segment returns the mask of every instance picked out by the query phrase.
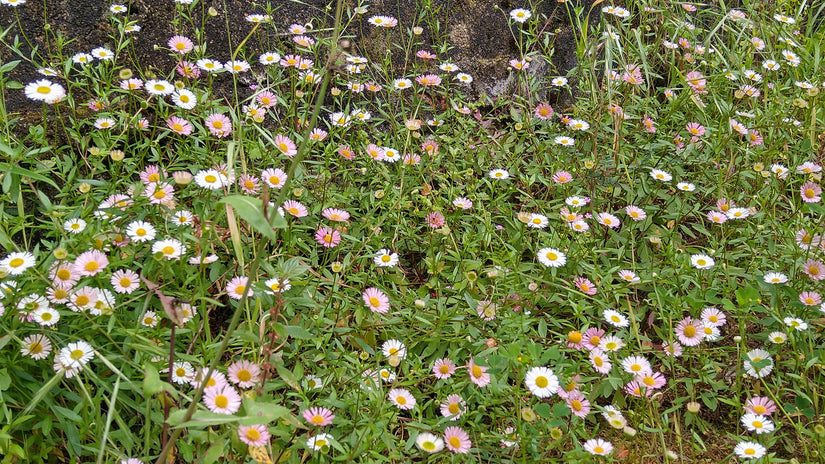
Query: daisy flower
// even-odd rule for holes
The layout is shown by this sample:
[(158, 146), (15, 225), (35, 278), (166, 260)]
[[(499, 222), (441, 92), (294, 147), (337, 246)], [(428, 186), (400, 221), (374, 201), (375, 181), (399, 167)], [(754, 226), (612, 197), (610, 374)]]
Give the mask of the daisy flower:
[(437, 379), (446, 379), (452, 376), (455, 371), (457, 367), (450, 358), (443, 358), (435, 361), (432, 368), (432, 372)]
[(308, 448), (314, 451), (322, 451), (326, 448), (329, 448), (332, 437), (330, 434), (322, 433), (317, 435), (316, 435), (309, 438), (306, 443)]
[(488, 174), (488, 175), (491, 179), (504, 180), (509, 178), (510, 177), (508, 171), (507, 171), (503, 169), (492, 169)]
[(152, 253), (155, 254), (160, 253), (168, 260), (179, 258), (182, 254), (186, 252), (186, 248), (179, 240), (170, 238), (157, 241), (152, 245)]
[(597, 294), (597, 289), (596, 285), (592, 283), (589, 279), (582, 277), (578, 277), (574, 279), (574, 284), (578, 290), (587, 295), (591, 296)]
[(382, 249), (377, 252), (373, 258), (374, 264), (379, 267), (393, 267), (397, 265), (399, 260), (397, 253), (394, 253), (387, 249)]
[(742, 416), (741, 421), (742, 425), (748, 429), (748, 431), (754, 432), (758, 435), (759, 434), (774, 432), (775, 426), (769, 418), (763, 415), (748, 412)]
[(460, 395), (456, 394), (450, 394), (443, 403), (440, 404), (440, 411), (443, 417), (447, 418), (451, 421), (457, 421), (466, 411), (466, 403)]
[(548, 267), (560, 267), (565, 265), (566, 261), (566, 255), (557, 249), (548, 247), (538, 250), (537, 256), (540, 263)]
[(226, 292), (231, 299), (238, 300), (242, 299), (245, 294), (248, 297), (252, 295), (252, 291), (248, 285), (248, 278), (244, 276), (235, 276), (226, 284)]
[(54, 103), (58, 100), (62, 99), (66, 94), (65, 89), (59, 84), (57, 84), (45, 79), (41, 79), (27, 84), (24, 90), (26, 97), (32, 100), (45, 102), (46, 103)]
[(416, 400), (413, 396), (408, 390), (404, 389), (391, 389), (388, 394), (388, 398), (395, 406), (401, 410), (408, 410), (413, 408), (416, 404)]
[(717, 327), (723, 327), (726, 323), (726, 314), (716, 308), (712, 307), (705, 307), (700, 315), (700, 319), (704, 322), (708, 323)]
[(241, 398), (237, 391), (228, 384), (206, 387), (203, 392), (203, 399), (204, 403), (209, 410), (214, 413), (230, 415), (234, 414), (240, 409), (241, 403)]
[(472, 201), (465, 197), (457, 197), (453, 200), (452, 204), (457, 208), (464, 209), (462, 210), (467, 210), (471, 209), (473, 205)]
[(420, 449), (428, 453), (432, 454), (437, 453), (443, 450), (444, 446), (444, 441), (439, 437), (431, 433), (421, 432), (416, 438), (416, 446)]
[(303, 411), (302, 416), (305, 420), (313, 426), (320, 427), (332, 424), (332, 422), (335, 417), (331, 410), (323, 407), (313, 407)]
[(107, 267), (109, 262), (107, 256), (102, 252), (98, 250), (90, 250), (78, 255), (74, 262), (74, 269), (82, 276), (93, 276), (103, 271)]
[(401, 359), (405, 359), (407, 353), (405, 345), (401, 341), (394, 339), (385, 341), (382, 345), (382, 352), (385, 357), (390, 357), (395, 356)]
[(690, 317), (681, 320), (675, 329), (675, 333), (681, 344), (687, 346), (695, 346), (699, 344), (704, 337), (701, 321)]
[(43, 305), (35, 310), (29, 312), (31, 319), (36, 323), (42, 326), (47, 327), (55, 325), (60, 319), (60, 314), (54, 309), (47, 305)]
[(164, 96), (172, 94), (175, 90), (174, 85), (165, 80), (158, 80), (152, 79), (148, 80), (144, 83), (144, 87), (147, 93), (151, 95), (158, 96)]
[(581, 418), (585, 418), (591, 411), (591, 404), (581, 392), (577, 391), (572, 391), (567, 396), (566, 401), (568, 406), (573, 414), (574, 415)]
[(695, 268), (700, 269), (708, 269), (714, 266), (715, 262), (710, 256), (702, 254), (695, 254), (691, 256), (691, 263)]
[(268, 446), (270, 435), (265, 425), (258, 424), (250, 426), (238, 425), (238, 433), (241, 441), (251, 447), (263, 447)]
[(140, 220), (139, 221), (135, 221), (127, 225), (126, 233), (133, 242), (144, 242), (153, 240), (156, 235), (156, 230), (150, 223)]
[(491, 380), (490, 374), (485, 371), (490, 368), (486, 367), (480, 366), (474, 363), (474, 360), (471, 358), (467, 365), (468, 372), (470, 376), (470, 380), (479, 387), (483, 387), (489, 384)]
[(194, 377), (194, 369), (192, 365), (188, 362), (183, 361), (179, 361), (174, 363), (171, 370), (172, 378), (172, 382), (179, 384), (189, 384)]
[(219, 113), (208, 115), (204, 122), (206, 126), (212, 135), (221, 138), (226, 137), (230, 135), (232, 131), (232, 127), (230, 119), (226, 116)]
[(635, 283), (640, 281), (640, 279), (636, 273), (630, 270), (621, 270), (618, 274), (619, 278), (627, 282), (631, 283)]
[(734, 449), (734, 453), (741, 459), (760, 459), (766, 454), (767, 450), (763, 445), (755, 442), (744, 441), (737, 444)]
[(371, 311), (383, 314), (387, 313), (390, 307), (390, 303), (386, 294), (377, 288), (371, 287), (365, 290), (362, 295), (362, 298), (365, 304)]
[(334, 248), (340, 243), (341, 239), (341, 235), (339, 231), (335, 229), (328, 227), (324, 226), (319, 228), (315, 235), (315, 240), (325, 248)]
[(283, 208), (284, 210), (291, 215), (298, 218), (307, 216), (308, 212), (307, 208), (301, 203), (297, 201), (293, 200), (288, 200), (284, 203)]
[(629, 320), (623, 315), (617, 311), (612, 309), (607, 309), (603, 311), (603, 316), (606, 321), (615, 327), (623, 328), (629, 326)]
[(459, 427), (452, 426), (445, 429), (444, 436), (445, 443), (447, 448), (454, 453), (463, 454), (469, 453), (472, 443), (467, 433)]
[(154, 311), (146, 311), (141, 319), (141, 325), (147, 327), (153, 328), (157, 326), (159, 322), (159, 319)]
[(746, 353), (747, 359), (744, 360), (743, 365), (745, 370), (748, 375), (754, 378), (761, 378), (770, 374), (773, 369), (773, 362), (769, 352), (761, 349), (754, 349)]
[(287, 174), (283, 170), (276, 168), (267, 168), (261, 173), (261, 177), (264, 182), (271, 188), (280, 189), (285, 185), (287, 178)]
[(628, 356), (622, 360), (621, 364), (624, 371), (635, 376), (638, 376), (652, 373), (652, 368), (650, 362), (642, 356)]
[(193, 109), (197, 103), (197, 97), (194, 93), (189, 90), (185, 89), (180, 89), (172, 94), (172, 100), (174, 104), (180, 108), (187, 110)]
[(593, 366), (596, 371), (602, 374), (608, 374), (612, 368), (612, 365), (604, 351), (599, 348), (595, 348), (590, 351), (589, 358)]
[(583, 447), (586, 451), (592, 455), (605, 456), (609, 455), (613, 450), (613, 445), (608, 441), (602, 439), (596, 438), (587, 440), (583, 445)]
[(525, 9), (518, 8), (510, 11), (509, 15), (513, 20), (517, 22), (522, 23), (526, 22), (532, 15), (530, 11)]
[(50, 341), (44, 334), (34, 334), (26, 337), (22, 340), (21, 354), (24, 356), (28, 356), (36, 360), (45, 359), (51, 352), (52, 346)]
[(271, 290), (266, 292), (271, 294), (283, 292), (288, 290), (292, 287), (288, 279), (282, 279), (275, 277), (277, 278), (272, 278), (265, 281), (264, 285)]
[[(813, 259), (808, 259), (803, 265), (802, 271), (810, 278), (817, 281), (825, 279), (825, 264)], [(2, 267), (2, 263), (0, 263), (0, 267)]]
[(554, 374), (552, 370), (546, 367), (533, 367), (526, 373), (525, 380), (525, 384), (532, 394), (540, 398), (547, 398), (555, 394), (559, 387), (559, 382), (558, 377)]
[(64, 222), (63, 226), (66, 231), (73, 234), (78, 234), (85, 230), (87, 224), (86, 221), (80, 218), (74, 218), (68, 220)]
[(748, 399), (744, 407), (745, 410), (751, 413), (758, 415), (769, 416), (777, 410), (776, 404), (770, 399), (766, 397), (753, 397)]
[(657, 180), (664, 182), (666, 182), (672, 180), (672, 175), (662, 170), (658, 169), (654, 169), (650, 171), (650, 176)]
[(94, 358), (95, 354), (92, 346), (88, 343), (82, 340), (70, 343), (65, 347), (60, 350), (59, 356), (61, 364), (68, 368), (81, 368)]

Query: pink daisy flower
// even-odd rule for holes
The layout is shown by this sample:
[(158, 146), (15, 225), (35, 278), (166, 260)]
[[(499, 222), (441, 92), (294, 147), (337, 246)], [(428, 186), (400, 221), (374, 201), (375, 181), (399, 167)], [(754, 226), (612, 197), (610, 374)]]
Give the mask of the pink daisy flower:
[(819, 185), (813, 182), (806, 182), (801, 186), (800, 191), (801, 197), (804, 202), (809, 203), (815, 203), (821, 201), (821, 197), (822, 189)]
[(767, 397), (750, 397), (743, 408), (750, 413), (769, 416), (777, 410), (777, 406), (772, 400)]
[(214, 413), (231, 415), (235, 413), (240, 409), (241, 403), (241, 397), (235, 389), (228, 385), (219, 385), (208, 387), (203, 391), (203, 399), (204, 403), (210, 411)]
[(593, 327), (590, 328), (584, 333), (582, 343), (585, 348), (589, 350), (592, 350), (598, 347), (601, 341), (605, 334), (605, 330)]
[(701, 320), (716, 327), (723, 327), (726, 323), (726, 317), (725, 313), (716, 308), (712, 307), (704, 308), (700, 316)]
[(440, 406), (440, 411), (443, 417), (447, 418), (451, 421), (457, 421), (466, 411), (466, 403), (460, 395), (456, 394), (450, 394)]
[(328, 134), (329, 133), (319, 128), (314, 128), (311, 133), (309, 137), (311, 141), (315, 142), (322, 141), (327, 137)]
[(706, 129), (702, 125), (696, 122), (691, 122), (686, 125), (686, 130), (693, 136), (698, 137), (704, 135)]
[(491, 382), (491, 378), (490, 374), (486, 372), (489, 368), (487, 367), (480, 366), (474, 363), (474, 360), (471, 358), (467, 366), (468, 372), (470, 376), (470, 380), (479, 387), (483, 387), (487, 385)]
[(335, 229), (328, 227), (324, 226), (324, 227), (319, 228), (315, 235), (315, 240), (320, 244), (326, 248), (333, 248), (339, 244), (341, 240), (341, 236), (339, 231)]
[(597, 373), (608, 375), (612, 368), (612, 364), (609, 360), (608, 356), (604, 351), (599, 348), (595, 348), (590, 351), (589, 358), (594, 369)]
[(655, 121), (649, 117), (650, 116), (645, 115), (642, 122), (645, 130), (646, 131), (650, 133), (656, 133)]
[(660, 372), (647, 372), (637, 376), (635, 379), (640, 385), (649, 390), (653, 390), (662, 388), (667, 382), (665, 376)]
[(544, 120), (548, 120), (554, 114), (554, 110), (549, 104), (545, 103), (540, 103), (535, 109), (535, 115), (540, 119)]
[(125, 270), (121, 269), (114, 272), (111, 277), (110, 282), (112, 285), (115, 292), (120, 293), (130, 294), (140, 287), (140, 279), (138, 274), (131, 270)]
[(416, 80), (420, 85), (425, 86), (433, 86), (441, 84), (441, 79), (439, 76), (432, 74), (425, 75), (417, 76)]
[(322, 211), (322, 216), (328, 220), (335, 222), (344, 222), (350, 219), (350, 214), (344, 210), (333, 208), (327, 208)]
[(291, 215), (298, 218), (307, 216), (308, 214), (307, 208), (301, 203), (297, 201), (293, 200), (287, 200), (283, 206), (284, 210)]
[(259, 179), (257, 177), (249, 175), (241, 175), (238, 180), (238, 184), (241, 190), (245, 193), (250, 194), (254, 194), (258, 192), (259, 183)]
[(167, 121), (167, 127), (174, 132), (180, 135), (190, 135), (193, 129), (192, 125), (185, 119), (177, 116), (171, 116)]
[(725, 214), (718, 211), (710, 211), (707, 215), (707, 220), (713, 223), (720, 224), (725, 223), (728, 219)]
[(614, 229), (619, 227), (621, 225), (619, 218), (609, 213), (603, 212), (598, 214), (596, 218), (599, 223), (606, 226)]
[(236, 300), (240, 300), (244, 295), (251, 296), (252, 292), (248, 285), (248, 278), (244, 276), (236, 276), (227, 283), (226, 288), (227, 293), (230, 298)]
[(330, 409), (322, 407), (313, 407), (303, 411), (302, 415), (305, 420), (313, 426), (322, 427), (331, 424), (335, 416)]
[(174, 197), (174, 189), (171, 184), (164, 182), (157, 182), (155, 183), (151, 183), (147, 185), (144, 191), (144, 195), (148, 197), (151, 204), (160, 204), (172, 200)]
[(820, 294), (814, 291), (805, 291), (799, 294), (799, 300), (806, 306), (819, 306), (822, 302)]
[(568, 183), (568, 182), (572, 181), (573, 177), (569, 172), (565, 171), (558, 171), (553, 175), (552, 180), (557, 183), (562, 184)]
[(421, 143), (421, 149), (428, 154), (433, 155), (437, 154), (439, 149), (439, 145), (436, 141), (431, 139), (428, 139)]
[(276, 168), (267, 168), (261, 173), (261, 177), (264, 181), (270, 188), (281, 189), (285, 185), (287, 178), (287, 174), (283, 170)]
[(257, 424), (258, 425), (247, 426), (239, 425), (238, 432), (241, 441), (251, 447), (263, 447), (268, 446), (270, 435), (265, 425)]
[(701, 342), (704, 337), (703, 326), (700, 320), (687, 317), (680, 322), (675, 329), (675, 333), (678, 338), (680, 343), (686, 346), (695, 346), (701, 343)]
[(275, 145), (281, 153), (291, 158), (297, 154), (297, 149), (295, 143), (291, 139), (283, 135), (279, 134), (274, 138)]
[(647, 218), (646, 213), (643, 209), (633, 205), (629, 205), (624, 208), (626, 213), (633, 221), (641, 221)]
[(803, 266), (803, 271), (806, 275), (812, 279), (817, 281), (825, 279), (825, 264), (813, 259), (808, 259)]
[(199, 78), (201, 74), (201, 70), (194, 64), (187, 61), (181, 61), (176, 67), (176, 71), (180, 76), (185, 77), (191, 79), (195, 79)]
[(443, 358), (435, 361), (432, 368), (432, 372), (437, 379), (446, 379), (452, 376), (455, 371), (457, 367), (451, 359), (447, 358)]
[(227, 373), (228, 380), (242, 388), (252, 388), (260, 379), (261, 371), (259, 365), (243, 359), (232, 363), (229, 367)]
[(652, 394), (652, 390), (646, 388), (636, 380), (632, 380), (626, 384), (623, 390), (628, 394), (635, 397), (649, 396)]
[(445, 429), (444, 436), (445, 445), (452, 452), (460, 454), (465, 454), (469, 453), (472, 443), (467, 433), (459, 427), (453, 426)]
[(350, 160), (354, 158), (355, 154), (351, 147), (344, 145), (340, 145), (337, 151), (339, 155), (348, 160)]
[(662, 347), (664, 352), (667, 356), (673, 357), (675, 358), (681, 356), (682, 352), (683, 352), (681, 344), (677, 342), (672, 342), (671, 344), (667, 344)]
[(270, 108), (274, 106), (277, 102), (277, 98), (275, 94), (269, 91), (263, 91), (256, 96), (257, 101), (262, 107), (266, 108)]
[(572, 391), (566, 394), (566, 398), (567, 404), (573, 414), (578, 417), (584, 418), (591, 412), (591, 404), (580, 391)]
[(402, 410), (407, 410), (411, 409), (415, 406), (417, 402), (413, 395), (409, 391), (405, 389), (391, 389), (388, 394), (388, 399), (397, 407)]
[(184, 36), (177, 35), (170, 38), (167, 44), (172, 51), (176, 53), (183, 54), (190, 52), (194, 47), (193, 42), (188, 38)]
[(596, 285), (592, 283), (589, 279), (582, 277), (577, 277), (574, 281), (574, 283), (579, 290), (587, 295), (596, 295), (597, 291)]
[(74, 262), (74, 270), (81, 276), (93, 276), (99, 273), (105, 269), (109, 262), (107, 256), (102, 252), (98, 250), (89, 250), (79, 255)]
[(425, 220), (430, 228), (436, 229), (445, 226), (445, 217), (439, 212), (431, 212), (426, 216)]
[(377, 288), (371, 287), (365, 290), (362, 295), (362, 298), (365, 304), (371, 311), (383, 314), (387, 313), (390, 307), (390, 303), (386, 294)]
[(220, 113), (216, 113), (208, 116), (205, 120), (205, 124), (212, 135), (221, 138), (229, 136), (232, 132), (232, 127), (230, 119), (226, 116)]

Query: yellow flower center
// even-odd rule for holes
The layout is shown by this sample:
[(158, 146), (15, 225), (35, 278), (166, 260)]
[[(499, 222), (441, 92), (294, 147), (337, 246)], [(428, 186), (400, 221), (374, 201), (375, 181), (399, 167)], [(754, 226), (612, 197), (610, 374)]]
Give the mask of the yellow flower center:
[(397, 396), (396, 398), (396, 402), (401, 405), (405, 405), (407, 403), (407, 399), (403, 396)]
[(246, 430), (245, 435), (247, 439), (251, 441), (255, 441), (259, 440), (261, 436), (260, 432), (256, 429), (255, 428), (251, 428)]
[(57, 271), (56, 276), (61, 280), (67, 280), (71, 278), (71, 271), (67, 269), (64, 268)]
[(15, 268), (19, 267), (25, 263), (24, 259), (20, 258), (14, 258), (9, 262), (9, 266), (13, 268)]
[(170, 246), (166, 246), (161, 250), (164, 255), (170, 255), (174, 254), (175, 250), (174, 247)]
[(696, 334), (696, 329), (693, 325), (689, 325), (685, 327), (683, 332), (686, 337), (690, 338), (695, 336)]
[(453, 448), (460, 448), (461, 446), (461, 441), (458, 437), (454, 436), (451, 436), (448, 440), (450, 444)]
[[(154, 319), (150, 317), (146, 317), (145, 319), (144, 317), (144, 324), (147, 325), (153, 325), (154, 323)], [(179, 375), (181, 375), (180, 373)]]
[(439, 372), (442, 374), (448, 374), (450, 369), (448, 365), (441, 365), (439, 368)]
[(220, 121), (213, 121), (212, 126), (213, 128), (218, 129), (222, 129), (223, 127), (223, 123)]
[(126, 288), (130, 287), (132, 285), (132, 281), (128, 277), (124, 277), (119, 280), (119, 282), (120, 286)]
[(74, 360), (78, 360), (82, 358), (84, 354), (84, 351), (79, 349), (75, 349), (70, 353), (70, 357)]
[(767, 410), (763, 405), (758, 405), (754, 407), (753, 406), (753, 411), (757, 414), (764, 414), (768, 411)]
[(540, 376), (535, 379), (535, 384), (540, 388), (545, 388), (548, 386), (549, 382), (547, 378), (543, 376)]
[(448, 411), (452, 414), (457, 414), (460, 410), (460, 406), (456, 403), (450, 403), (448, 407)]
[(173, 130), (179, 132), (183, 131), (183, 126), (181, 123), (177, 123), (177, 122), (173, 124)]
[(252, 373), (248, 370), (247, 369), (243, 369), (237, 372), (237, 379), (243, 382), (247, 382), (251, 381), (252, 377)]
[(370, 306), (376, 306), (374, 307), (380, 306), (380, 300), (376, 297), (370, 297), (369, 300)]
[(77, 306), (83, 306), (87, 305), (90, 301), (89, 297), (85, 295), (81, 295), (79, 296), (78, 296), (75, 302)]
[(548, 252), (546, 255), (546, 256), (549, 260), (554, 261), (558, 259), (558, 255), (557, 254), (552, 252)]
[(243, 285), (238, 285), (234, 290), (235, 293), (242, 296), (245, 290), (245, 286)]
[(475, 378), (480, 378), (483, 374), (481, 367), (474, 365), (472, 368), (472, 376)]
[(60, 300), (64, 299), (68, 296), (68, 292), (66, 290), (62, 289), (55, 289), (54, 294), (55, 298)]
[(214, 401), (215, 401), (215, 405), (220, 408), (226, 408), (229, 404), (229, 400), (227, 396), (221, 394), (216, 397)]
[(29, 351), (33, 354), (37, 354), (43, 351), (43, 345), (38, 342), (34, 342), (29, 345)]
[(571, 401), (571, 406), (574, 411), (578, 411), (577, 412), (582, 410), (583, 406), (582, 402), (578, 400), (575, 400)]

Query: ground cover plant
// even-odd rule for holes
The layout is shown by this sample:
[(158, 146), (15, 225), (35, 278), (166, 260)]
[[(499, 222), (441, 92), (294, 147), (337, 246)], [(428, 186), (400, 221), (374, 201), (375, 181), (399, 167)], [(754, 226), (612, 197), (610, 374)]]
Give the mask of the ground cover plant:
[[(76, 50), (62, 37), (28, 55), (19, 50), (28, 38), (3, 35), (2, 42), (19, 57), (0, 66), (0, 93), (21, 92), (42, 109), (42, 121), (24, 130), (3, 104), (0, 283), (0, 453), (3, 462), (632, 462), (821, 462), (825, 433), (821, 400), (825, 263), (821, 177), (823, 151), (822, 7), (799, 1), (731, 6), (637, 1), (595, 5), (598, 21), (585, 20), (593, 12), (564, 1), (557, 10), (575, 26), (577, 67), (563, 71), (551, 67), (555, 32), (529, 2), (500, 14), (509, 21), (520, 53), (509, 61), (512, 91), (496, 98), (471, 94), (472, 76), (453, 60), (443, 27), (429, 15), (403, 19), (365, 5), (344, 5), (308, 24), (275, 24), (270, 6), (248, 12), (244, 42), (229, 56), (210, 55), (200, 24), (224, 20), (195, 1), (178, 1), (174, 23), (181, 32), (157, 47), (177, 64), (158, 75), (128, 59), (142, 25), (130, 20), (127, 5), (112, 3), (107, 21), (112, 41), (92, 50)], [(369, 50), (338, 48), (359, 27), (373, 28), (405, 56), (402, 64)], [(43, 74), (21, 83), (6, 77), (22, 61), (34, 62)], [(9, 18), (27, 15), (26, 0), (0, 0)], [(229, 96), (212, 92), (219, 78), (234, 84)], [(559, 95), (574, 95), (572, 105), (556, 104)]]

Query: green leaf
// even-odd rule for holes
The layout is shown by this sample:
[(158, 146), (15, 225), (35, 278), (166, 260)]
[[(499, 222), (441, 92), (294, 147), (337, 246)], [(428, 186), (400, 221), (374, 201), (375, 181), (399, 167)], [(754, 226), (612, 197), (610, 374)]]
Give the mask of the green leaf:
[(534, 411), (541, 417), (547, 419), (551, 418), (551, 408), (549, 404), (545, 403), (540, 403), (534, 407)]
[(246, 416), (240, 419), (240, 424), (246, 426), (261, 424), (266, 424), (274, 422), (285, 416), (290, 415), (289, 409), (281, 405), (260, 400), (254, 401), (248, 398), (244, 398), (243, 403)]
[(212, 411), (200, 410), (195, 412), (189, 421), (183, 422), (187, 410), (181, 409), (175, 411), (170, 414), (167, 422), (175, 428), (188, 427), (203, 427), (226, 424), (233, 422), (237, 422), (240, 418), (234, 415), (213, 413)]
[(0, 391), (4, 391), (8, 389), (11, 384), (12, 380), (5, 367), (4, 369), (0, 369)]
[(144, 367), (144, 373), (143, 390), (145, 396), (150, 397), (162, 391), (168, 384), (160, 380), (159, 374), (156, 368), (150, 364), (147, 363)]
[(273, 208), (269, 208), (267, 212), (270, 215), (269, 222), (264, 214), (263, 204), (261, 199), (240, 195), (231, 195), (218, 202), (228, 204), (233, 207), (240, 217), (246, 221), (264, 236), (273, 240), (277, 240), (277, 235), (274, 228), (286, 228), (287, 224), (285, 219)]

